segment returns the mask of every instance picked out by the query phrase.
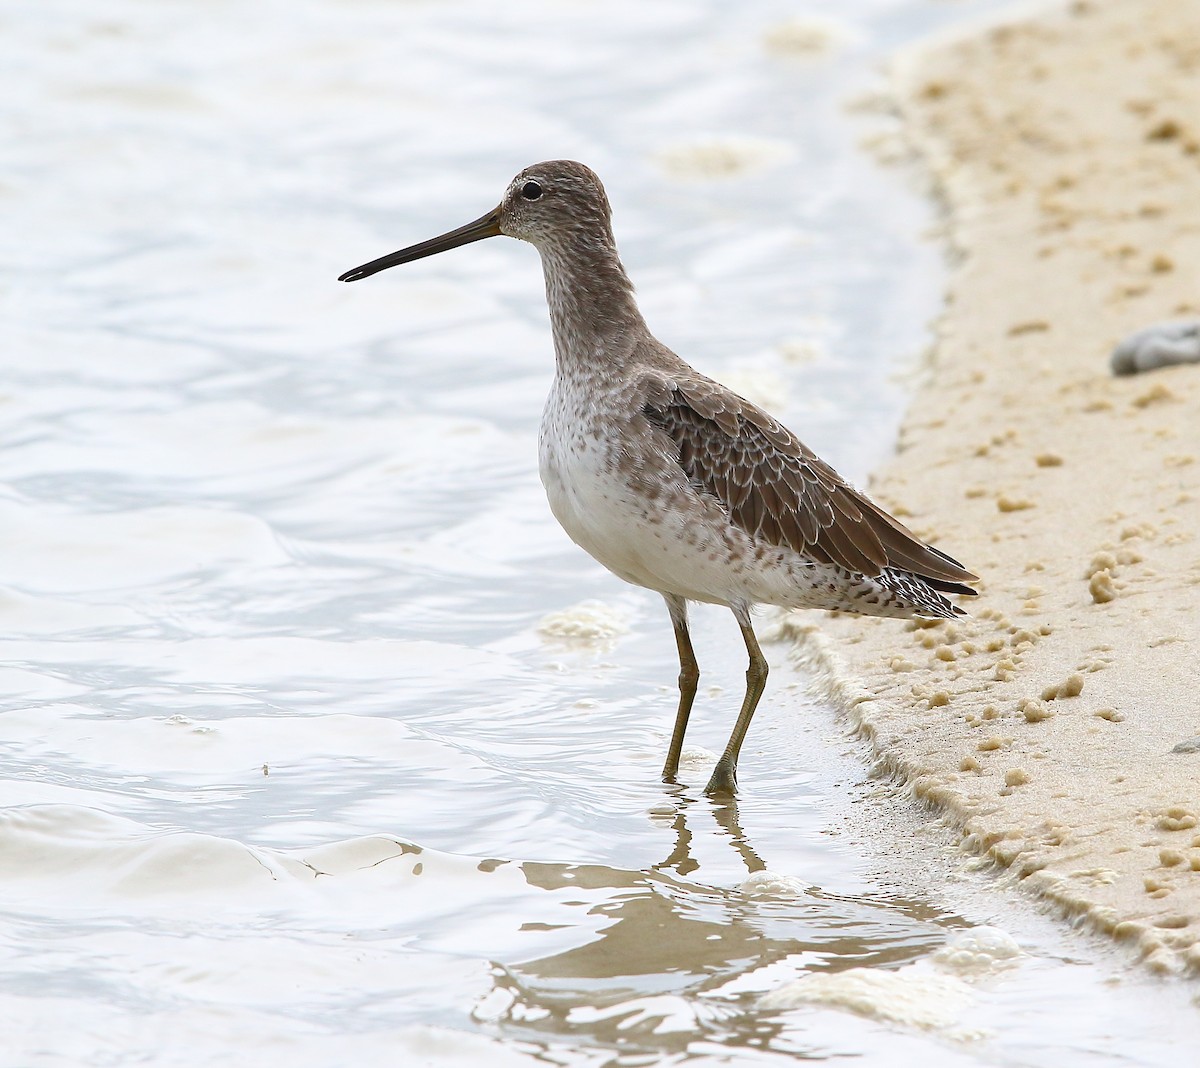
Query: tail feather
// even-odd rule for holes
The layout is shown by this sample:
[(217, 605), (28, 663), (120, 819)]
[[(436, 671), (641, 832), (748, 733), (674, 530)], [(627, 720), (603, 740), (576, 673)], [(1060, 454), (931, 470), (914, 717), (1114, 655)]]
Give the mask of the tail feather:
[(924, 581), (928, 586), (942, 593), (969, 596), (978, 596), (978, 591), (963, 583), (953, 582), (921, 575), (915, 576)]

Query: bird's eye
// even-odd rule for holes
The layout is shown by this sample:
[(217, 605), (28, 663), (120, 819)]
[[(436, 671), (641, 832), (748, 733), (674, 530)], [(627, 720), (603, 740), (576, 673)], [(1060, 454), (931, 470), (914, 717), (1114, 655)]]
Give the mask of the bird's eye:
[(543, 188), (537, 181), (529, 181), (522, 186), (521, 195), (524, 199), (532, 201), (540, 199), (543, 194)]

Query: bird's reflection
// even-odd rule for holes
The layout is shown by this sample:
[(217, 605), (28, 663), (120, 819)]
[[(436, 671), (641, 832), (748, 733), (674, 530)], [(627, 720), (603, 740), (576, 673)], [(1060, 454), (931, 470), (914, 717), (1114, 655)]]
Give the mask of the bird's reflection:
[(778, 893), (756, 894), (756, 885), (714, 886), (691, 878), (701, 867), (695, 856), (697, 817), (710, 816), (750, 876), (768, 868), (745, 832), (735, 802), (692, 797), (685, 790), (673, 789), (674, 816), (663, 827), (675, 836), (667, 858), (643, 871), (603, 866), (526, 863), (520, 866), (529, 885), (557, 893), (574, 887), (589, 916), (608, 921), (586, 943), (528, 961), (494, 965), (494, 989), (480, 1018), (506, 1028), (517, 1027), (526, 1039), (588, 1031), (592, 1040), (626, 1049), (662, 1054), (683, 1048), (701, 1032), (710, 1039), (736, 1036), (736, 1042), (768, 1046), (777, 1029), (773, 1020), (747, 1010), (747, 995), (721, 989), (756, 969), (794, 956), (798, 971), (909, 962), (943, 940), (935, 916), (920, 904), (832, 895), (794, 880)]
[[(688, 810), (698, 801), (686, 794), (685, 789), (672, 784), (667, 787), (676, 797), (676, 809), (672, 824), (676, 837), (674, 848), (666, 859), (651, 868), (655, 871), (672, 870), (682, 877), (697, 870), (700, 865), (691, 854), (692, 833), (688, 825)], [(734, 846), (750, 874), (764, 870), (767, 865), (750, 844), (741, 824), (736, 801), (730, 798), (712, 800), (705, 798), (700, 803), (709, 810), (723, 832)]]

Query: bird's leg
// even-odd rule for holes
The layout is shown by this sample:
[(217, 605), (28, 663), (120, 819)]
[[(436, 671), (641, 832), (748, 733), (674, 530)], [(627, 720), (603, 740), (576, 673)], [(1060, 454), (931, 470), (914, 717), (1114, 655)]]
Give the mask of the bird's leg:
[(747, 686), (741, 710), (726, 747), (715, 767), (704, 793), (710, 796), (732, 796), (737, 792), (736, 766), (739, 753), (755, 710), (765, 688), (768, 672), (768, 665), (761, 652), (751, 624), (748, 606), (734, 605), (732, 609), (738, 621), (749, 656), (749, 664), (746, 674)]
[(673, 624), (680, 663), (678, 682), (680, 697), (676, 719), (662, 776), (664, 782), (675, 782), (685, 734), (698, 683), (699, 671), (688, 630), (686, 600), (673, 594), (663, 594)]

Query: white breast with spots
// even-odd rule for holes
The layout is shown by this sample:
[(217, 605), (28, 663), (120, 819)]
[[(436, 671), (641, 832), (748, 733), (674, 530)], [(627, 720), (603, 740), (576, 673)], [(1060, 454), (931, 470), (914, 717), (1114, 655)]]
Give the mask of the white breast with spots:
[(630, 541), (628, 488), (623, 485), (614, 467), (613, 454), (605, 439), (595, 437), (595, 415), (582, 415), (572, 402), (571, 391), (556, 380), (543, 413), (539, 444), (539, 472), (554, 516), (572, 540), (605, 566), (629, 582), (648, 585)]
[[(630, 583), (716, 604), (747, 598), (745, 566), (738, 566), (738, 547), (730, 541), (728, 525), (714, 504), (700, 500), (679, 470), (663, 455), (660, 469), (655, 470), (657, 458), (647, 454), (644, 428), (632, 431), (639, 437), (624, 454), (614, 442), (631, 429), (609, 426), (601, 437), (596, 437), (597, 413), (580, 409), (570, 388), (556, 382), (544, 410), (540, 438), (540, 473), (553, 514), (573, 541), (608, 569)], [(629, 458), (632, 453), (641, 459), (636, 468)]]

